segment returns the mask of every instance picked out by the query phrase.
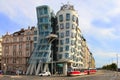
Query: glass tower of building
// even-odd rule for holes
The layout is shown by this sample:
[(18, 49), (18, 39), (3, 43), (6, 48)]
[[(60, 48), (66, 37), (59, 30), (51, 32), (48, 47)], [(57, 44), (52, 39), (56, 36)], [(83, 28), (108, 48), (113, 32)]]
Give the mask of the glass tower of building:
[(53, 12), (48, 6), (44, 5), (45, 6), (40, 6), (36, 8), (37, 12), (37, 22), (38, 20), (37, 26), (38, 26), (34, 32), (34, 49), (32, 54), (29, 60), (29, 66), (27, 70), (26, 74), (34, 74), (38, 75), (40, 72), (45, 71), (49, 71), (49, 63), (50, 63), (52, 59), (50, 58), (52, 58), (51, 54), (52, 50), (51, 52), (52, 46), (52, 42), (57, 36), (53, 34), (55, 32), (53, 31), (54, 29), (52, 25), (52, 18), (56, 17), (55, 16), (53, 13)]

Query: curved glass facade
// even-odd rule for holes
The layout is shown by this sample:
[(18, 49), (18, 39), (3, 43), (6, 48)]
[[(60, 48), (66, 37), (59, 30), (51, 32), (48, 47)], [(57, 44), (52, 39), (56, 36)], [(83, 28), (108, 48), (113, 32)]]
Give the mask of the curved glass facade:
[[(34, 44), (34, 50), (30, 58), (29, 63), (30, 64), (28, 69), (32, 69), (31, 70), (27, 70), (27, 74), (36, 74), (36, 75), (41, 71), (42, 73), (43, 69), (46, 70), (45, 67), (46, 69), (46, 65), (43, 63), (49, 63), (51, 60), (51, 44), (46, 37), (49, 35), (53, 32), (53, 27), (51, 25), (51, 18), (54, 17), (52, 10), (47, 6), (40, 6), (36, 8), (37, 12), (37, 22), (38, 20), (37, 26), (38, 26), (35, 31), (34, 34), (35, 32), (34, 41), (35, 41)], [(41, 70), (40, 68), (41, 66)], [(48, 65), (47, 66), (48, 68)]]

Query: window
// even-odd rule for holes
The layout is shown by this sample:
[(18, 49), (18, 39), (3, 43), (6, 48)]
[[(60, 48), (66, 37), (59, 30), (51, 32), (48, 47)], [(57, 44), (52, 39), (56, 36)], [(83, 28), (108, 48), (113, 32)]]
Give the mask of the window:
[(48, 22), (48, 17), (44, 17), (46, 18), (43, 18), (43, 22)]
[(49, 45), (46, 45), (46, 50), (49, 50)]
[(29, 48), (29, 43), (26, 43), (26, 48)]
[(59, 33), (56, 33), (58, 37), (59, 37)]
[(74, 52), (74, 48), (71, 48), (71, 52), (73, 53)]
[[(43, 52), (41, 52), (37, 54), (39, 57), (43, 56)], [(42, 60), (41, 59), (41, 61), (42, 61)]]
[(75, 33), (71, 33), (71, 37), (74, 38), (75, 37)]
[(16, 59), (13, 59), (13, 63), (16, 63)]
[(60, 52), (63, 52), (63, 47), (60, 47)]
[(72, 25), (72, 29), (75, 29), (75, 25), (73, 23)]
[(20, 56), (22, 56), (22, 52), (20, 50), (19, 55)]
[(64, 38), (64, 33), (61, 33), (61, 38)]
[(37, 43), (34, 43), (34, 49), (36, 47)]
[(14, 36), (13, 41), (16, 42), (17, 40), (16, 36), (15, 38)]
[(26, 40), (29, 40), (29, 37), (26, 37)]
[(44, 14), (45, 14), (49, 13), (47, 12), (47, 8), (45, 6), (44, 10)]
[(64, 29), (64, 24), (60, 24), (60, 28), (63, 29)]
[(81, 34), (79, 33), (78, 32), (78, 37), (82, 38), (81, 37)]
[(66, 44), (70, 43), (69, 42), (69, 38), (66, 38)]
[(24, 32), (22, 32), (21, 35), (24, 35)]
[(58, 26), (56, 26), (56, 30), (59, 30)]
[(69, 46), (67, 46), (65, 47), (66, 51), (69, 51)]
[(76, 61), (76, 58), (73, 54), (73, 61)]
[[(22, 60), (20, 58), (19, 61), (20, 65), (22, 62)], [(21, 68), (20, 66), (19, 68)]]
[(13, 55), (14, 56), (16, 56), (16, 52), (14, 50)]
[(45, 36), (46, 36), (50, 33), (48, 32), (49, 31), (45, 32)]
[(58, 59), (61, 59), (62, 58), (62, 54), (58, 54)]
[(66, 28), (67, 30), (70, 26), (70, 24), (68, 23), (66, 23)]
[(41, 23), (42, 21), (43, 23), (43, 18), (39, 18)]
[(40, 39), (40, 43), (43, 43), (43, 39)]
[(43, 9), (38, 9), (38, 12), (41, 16), (43, 13)]
[(29, 40), (29, 37), (26, 37), (26, 40)]
[(69, 53), (65, 53), (65, 58), (68, 58), (69, 57)]
[(37, 10), (38, 15), (42, 15), (43, 13), (43, 9), (39, 8)]
[(48, 53), (46, 51), (43, 56), (46, 57), (47, 57)]
[(23, 38), (21, 37), (20, 36), (19, 41), (23, 41)]
[(34, 41), (37, 41), (37, 37), (34, 37)]
[(63, 15), (59, 15), (59, 21), (62, 22), (63, 20)]
[(16, 49), (17, 46), (15, 45), (13, 45), (13, 49)]
[(31, 40), (31, 37), (29, 37), (29, 40)]
[(46, 24), (45, 24), (41, 26), (42, 30), (40, 31), (48, 29), (48, 25)]
[(76, 18), (74, 14), (72, 17), (72, 21), (75, 22), (75, 18)]
[(66, 36), (69, 36), (69, 31), (66, 31)]
[(48, 22), (48, 17), (44, 17), (42, 18), (37, 19), (41, 22)]
[(22, 44), (19, 44), (19, 49), (23, 48), (22, 47)]
[(75, 41), (73, 40), (71, 40), (71, 45), (74, 45), (75, 43)]
[(63, 45), (64, 44), (64, 40), (60, 40), (60, 44)]
[(43, 43), (48, 43), (48, 40), (46, 39), (42, 40), (45, 42)]
[(5, 46), (5, 50), (8, 50), (9, 48), (9, 46)]
[(32, 32), (27, 32), (26, 35), (30, 35), (31, 33)]
[(44, 34), (44, 32), (39, 32), (40, 36), (43, 36)]
[(73, 60), (73, 55), (72, 56), (71, 54), (70, 59)]
[(66, 15), (66, 20), (69, 21), (70, 19), (70, 14), (68, 12)]
[(77, 25), (79, 25), (78, 16), (76, 20)]
[(9, 42), (9, 40), (10, 39), (6, 38), (6, 42)]
[(34, 35), (37, 35), (37, 31), (34, 31)]
[(46, 48), (45, 44), (44, 46), (43, 44), (41, 47), (41, 50), (45, 50)]

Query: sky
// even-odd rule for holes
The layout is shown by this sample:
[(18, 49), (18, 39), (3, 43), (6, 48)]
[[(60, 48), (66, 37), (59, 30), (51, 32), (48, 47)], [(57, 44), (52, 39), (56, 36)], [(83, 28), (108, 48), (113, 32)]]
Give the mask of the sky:
[(82, 33), (86, 40), (88, 46), (91, 52), (92, 52), (96, 62), (96, 67), (101, 67), (104, 65), (109, 64), (113, 62), (117, 62), (117, 56), (116, 56), (118, 53), (118, 64), (120, 68), (120, 0), (0, 0), (0, 36), (5, 35), (7, 31), (8, 32), (11, 34), (16, 31), (18, 31), (22, 28), (28, 28), (28, 26), (36, 26), (37, 24), (36, 8), (37, 6), (46, 5), (50, 6), (54, 11), (54, 13), (58, 13), (57, 12), (63, 4), (67, 4), (68, 2), (73, 5), (74, 5), (75, 10), (78, 12), (79, 16), (79, 26), (82, 32)]

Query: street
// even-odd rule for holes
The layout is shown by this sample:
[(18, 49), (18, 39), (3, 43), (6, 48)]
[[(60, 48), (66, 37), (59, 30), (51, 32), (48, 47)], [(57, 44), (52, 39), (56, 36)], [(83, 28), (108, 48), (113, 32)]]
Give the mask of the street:
[(12, 75), (0, 75), (0, 80), (120, 80), (120, 73), (109, 71), (99, 71), (95, 74), (88, 75), (78, 76), (73, 76), (75, 77), (67, 76), (61, 76), (63, 75), (60, 76), (56, 75), (47, 77), (33, 76), (28, 76), (30, 75), (26, 76), (21, 75), (23, 76), (19, 75), (20, 76)]

